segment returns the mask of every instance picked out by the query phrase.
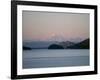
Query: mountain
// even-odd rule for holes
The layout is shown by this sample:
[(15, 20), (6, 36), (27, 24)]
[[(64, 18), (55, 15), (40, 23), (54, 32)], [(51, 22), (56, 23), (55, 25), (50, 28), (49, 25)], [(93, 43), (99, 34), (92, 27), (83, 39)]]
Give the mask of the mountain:
[(50, 49), (48, 48), (53, 49), (61, 49), (59, 48), (64, 49), (89, 49), (89, 39), (85, 39), (87, 40), (84, 40), (80, 42), (76, 43), (69, 41), (64, 41), (60, 42), (56, 41), (37, 41), (27, 42), (23, 42), (24, 47), (23, 48), (24, 50), (29, 49)]
[(75, 43), (68, 41), (63, 42), (65, 41), (61, 42), (58, 42), (54, 44), (52, 44), (47, 48), (50, 49), (68, 49), (66, 48), (75, 44)]
[(49, 46), (48, 49), (64, 49), (61, 45), (53, 44)]
[(70, 46), (74, 45), (76, 43), (68, 41), (63, 42), (65, 41), (61, 42), (59, 42), (59, 45), (63, 46), (65, 49)]
[(68, 49), (89, 49), (89, 39), (85, 39), (87, 40), (83, 40), (83, 41), (76, 44), (68, 47)]
[(33, 49), (48, 49), (49, 46), (53, 44), (56, 44), (61, 46), (66, 49), (67, 47), (73, 45), (75, 43), (68, 41), (59, 42), (55, 41), (34, 41), (30, 42), (23, 42), (23, 45), (26, 46), (27, 46)]
[(24, 47), (25, 46), (28, 46), (33, 49), (47, 49), (49, 45), (56, 43), (58, 42), (54, 41), (33, 41), (31, 42), (23, 42)]

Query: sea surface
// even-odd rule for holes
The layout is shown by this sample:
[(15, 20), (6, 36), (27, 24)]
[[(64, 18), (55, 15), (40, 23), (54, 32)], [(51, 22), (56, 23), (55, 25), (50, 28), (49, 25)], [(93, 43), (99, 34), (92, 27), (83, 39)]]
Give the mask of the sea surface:
[(35, 49), (31, 50), (23, 50), (23, 58), (21, 59), (23, 59), (22, 63), (23, 61), (23, 66), (24, 70), (26, 68), (41, 68), (56, 67), (62, 67), (77, 66), (85, 66), (89, 65), (89, 49), (66, 49), (60, 50), (56, 49), (58, 50), (54, 49), (56, 50), (41, 49)]

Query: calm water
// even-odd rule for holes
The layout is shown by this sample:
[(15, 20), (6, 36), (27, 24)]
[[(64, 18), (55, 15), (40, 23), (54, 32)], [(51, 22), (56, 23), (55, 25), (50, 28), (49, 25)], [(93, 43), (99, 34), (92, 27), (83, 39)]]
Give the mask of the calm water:
[(40, 49), (35, 49), (37, 50), (33, 49), (35, 50), (24, 50), (23, 53), (23, 68), (39, 68), (54, 67), (60, 67), (75, 66), (84, 66), (89, 65), (89, 50), (87, 49), (74, 49), (60, 50), (56, 50)]

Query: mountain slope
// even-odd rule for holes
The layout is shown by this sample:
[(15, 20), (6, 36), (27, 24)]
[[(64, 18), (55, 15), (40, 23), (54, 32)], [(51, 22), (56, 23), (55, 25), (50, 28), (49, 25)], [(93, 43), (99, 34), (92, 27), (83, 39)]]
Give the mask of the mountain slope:
[(74, 45), (75, 43), (74, 42), (66, 41), (64, 42), (59, 42), (59, 45), (63, 46), (64, 48), (65, 49), (70, 46)]
[(87, 39), (83, 41), (74, 45), (68, 47), (68, 49), (89, 49), (89, 39)]
[(64, 49), (61, 45), (53, 44), (49, 46), (48, 49)]
[(24, 46), (28, 46), (33, 49), (47, 49), (49, 45), (56, 43), (57, 42), (51, 41), (33, 41), (31, 42), (24, 42), (23, 44)]

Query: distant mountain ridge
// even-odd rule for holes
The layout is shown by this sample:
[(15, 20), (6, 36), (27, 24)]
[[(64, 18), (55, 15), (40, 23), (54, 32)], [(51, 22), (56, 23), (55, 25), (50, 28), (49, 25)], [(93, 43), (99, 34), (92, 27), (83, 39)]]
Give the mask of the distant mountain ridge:
[(63, 42), (65, 41), (61, 42), (59, 42), (59, 46), (60, 45), (65, 49), (70, 46), (74, 45), (76, 43), (68, 41)]
[(56, 43), (55, 44), (58, 42), (54, 41), (33, 41), (31, 42), (23, 42), (23, 45), (26, 46), (27, 46), (33, 49), (47, 49), (49, 45)]
[(29, 42), (25, 42), (23, 43), (23, 47), (24, 51), (26, 49), (89, 49), (89, 39), (86, 39), (80, 42), (76, 43), (69, 41), (58, 42), (56, 41), (37, 41)]
[(64, 49), (64, 47), (60, 45), (54, 44), (51, 45), (47, 48), (50, 49)]
[(90, 45), (89, 47), (90, 44), (89, 41), (90, 43), (89, 39), (87, 39), (74, 45), (67, 47), (70, 49), (89, 49)]
[[(89, 49), (89, 39), (85, 39), (87, 40), (83, 40), (82, 42), (76, 43), (76, 44), (68, 41), (66, 42), (60, 42), (59, 44), (56, 45), (53, 45), (53, 44), (49, 46), (49, 49), (52, 49), (56, 47), (57, 48), (57, 45), (58, 45), (58, 47), (60, 46), (64, 47), (60, 49)], [(52, 46), (52, 47), (51, 48), (51, 46)], [(58, 49), (59, 49), (59, 48), (58, 48)]]

